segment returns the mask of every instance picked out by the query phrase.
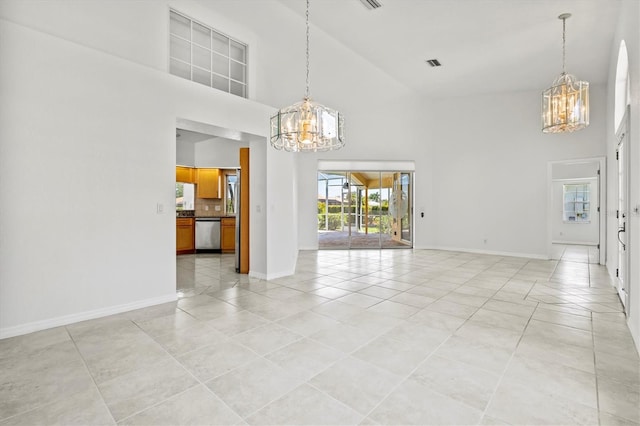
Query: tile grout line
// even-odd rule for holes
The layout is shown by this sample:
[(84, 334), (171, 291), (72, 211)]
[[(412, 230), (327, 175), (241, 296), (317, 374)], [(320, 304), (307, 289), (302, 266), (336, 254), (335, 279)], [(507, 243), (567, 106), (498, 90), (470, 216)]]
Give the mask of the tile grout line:
[[(206, 390), (212, 394), (232, 412), (242, 419), (242, 417), (237, 412), (227, 405), (225, 401), (208, 388), (208, 386), (187, 368), (173, 355), (168, 351), (134, 321), (132, 321), (142, 332), (150, 338), (176, 363), (198, 383), (182, 391), (170, 396), (125, 417), (121, 419), (118, 423), (122, 422), (159, 405), (176, 398), (181, 395), (199, 386), (203, 386)], [(247, 362), (240, 365), (245, 365), (252, 361)], [(217, 376), (210, 379), (211, 380), (220, 376)], [(210, 346), (209, 344), (202, 347)], [(229, 338), (226, 335), (225, 338)], [(194, 351), (190, 351), (189, 353)]]
[(484, 409), (482, 418), (486, 417), (489, 409), (499, 388), (503, 381), (515, 355), (533, 316), (535, 312), (535, 308), (531, 314), (522, 332), (520, 337), (513, 350), (510, 357), (506, 364), (494, 389)]
[(599, 383), (598, 376), (597, 363), (597, 359), (595, 347), (595, 333), (593, 325), (593, 311), (590, 316), (591, 327), (592, 349), (593, 360), (594, 374), (595, 385), (596, 395), (596, 404), (598, 419), (598, 424), (601, 425), (602, 423), (601, 419), (600, 398)]
[(66, 326), (65, 325), (65, 330), (69, 336), (80, 358), (87, 373), (90, 377), (97, 391), (100, 396), (101, 400), (115, 424), (117, 423), (113, 414), (107, 403), (101, 390), (89, 368), (83, 355), (79, 348), (78, 349), (77, 343)]
[[(86, 372), (87, 372), (100, 396), (102, 402), (112, 418), (115, 425), (115, 420), (104, 400), (99, 388), (95, 382), (93, 376), (89, 370), (83, 357), (68, 330), (66, 326), (60, 326), (64, 328), (67, 335), (74, 346), (79, 358), (82, 362)], [(28, 409), (9, 416), (8, 417), (0, 418), (0, 424), (5, 423), (9, 420), (25, 415), (29, 413), (48, 406), (55, 404), (55, 402), (46, 402)]]
[[(403, 376), (399, 383), (392, 387), (391, 391), (390, 391), (366, 414), (365, 419), (370, 417), (373, 412), (388, 399), (390, 395), (394, 392), (404, 383), (423, 365), (429, 361), (434, 354), (454, 336), (456, 331), (463, 327), (470, 319), (474, 314), (472, 314), (459, 326), (444, 340), (435, 348), (431, 351), (427, 357), (423, 360), (413, 369), (405, 376)], [(452, 399), (461, 404), (471, 408), (477, 411), (480, 411), (475, 407), (473, 407), (464, 402), (450, 396), (437, 391), (429, 389), (430, 391), (442, 396)], [(481, 416), (479, 420), (480, 422), (485, 415), (485, 412), (483, 412)], [(488, 302), (491, 298), (484, 302), (482, 306)], [(481, 308), (479, 306), (475, 313)], [(500, 288), (504, 287), (508, 281), (507, 282)], [(451, 290), (449, 293), (453, 292), (455, 290)], [(458, 288), (464, 284), (463, 282)], [(514, 347), (514, 351), (512, 354), (516, 352)], [(489, 405), (489, 401), (485, 410)], [(470, 279), (465, 282), (471, 281)], [(488, 268), (484, 270), (485, 272)], [(522, 269), (521, 267), (518, 271)], [(514, 276), (518, 273), (517, 273), (512, 276)], [(506, 373), (506, 366), (505, 371)], [(497, 384), (496, 387), (497, 390)]]

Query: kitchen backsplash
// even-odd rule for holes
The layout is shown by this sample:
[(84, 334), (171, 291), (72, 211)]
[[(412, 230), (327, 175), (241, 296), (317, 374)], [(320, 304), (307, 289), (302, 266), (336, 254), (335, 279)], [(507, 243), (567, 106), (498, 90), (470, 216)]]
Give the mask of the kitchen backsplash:
[(224, 208), (223, 199), (209, 199), (195, 198), (195, 217), (212, 217), (223, 216), (225, 215)]

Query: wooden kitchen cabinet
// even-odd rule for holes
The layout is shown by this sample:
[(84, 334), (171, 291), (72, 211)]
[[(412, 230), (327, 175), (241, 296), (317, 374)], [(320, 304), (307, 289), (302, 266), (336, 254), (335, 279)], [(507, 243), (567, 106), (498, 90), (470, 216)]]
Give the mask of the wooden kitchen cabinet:
[(196, 182), (197, 186), (196, 193), (197, 198), (219, 199), (221, 198), (220, 183), (220, 170), (211, 168), (196, 168)]
[(235, 231), (236, 219), (232, 217), (233, 218), (222, 218), (221, 223), (221, 251), (224, 253), (233, 253), (235, 250)]
[(176, 218), (176, 254), (187, 254), (195, 252), (195, 227), (193, 218)]
[(181, 166), (176, 166), (176, 182), (189, 183), (195, 183), (195, 169), (193, 168)]

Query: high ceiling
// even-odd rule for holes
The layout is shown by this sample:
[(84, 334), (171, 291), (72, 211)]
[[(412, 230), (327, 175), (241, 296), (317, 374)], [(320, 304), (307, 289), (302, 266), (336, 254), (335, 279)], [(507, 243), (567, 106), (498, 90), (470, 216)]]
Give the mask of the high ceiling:
[[(383, 5), (380, 9), (369, 10), (358, 0), (311, 0), (310, 20), (313, 31), (322, 30), (394, 78), (412, 89), (433, 97), (461, 96), (512, 91), (541, 90), (549, 86), (562, 70), (562, 21), (557, 18), (561, 13), (569, 12), (573, 15), (567, 22), (567, 71), (582, 80), (597, 84), (606, 82), (615, 27), (620, 0), (379, 0)], [(304, 21), (305, 0), (279, 0), (300, 15)], [(443, 65), (433, 69), (424, 60), (437, 58)], [(299, 41), (304, 44), (304, 33)]]

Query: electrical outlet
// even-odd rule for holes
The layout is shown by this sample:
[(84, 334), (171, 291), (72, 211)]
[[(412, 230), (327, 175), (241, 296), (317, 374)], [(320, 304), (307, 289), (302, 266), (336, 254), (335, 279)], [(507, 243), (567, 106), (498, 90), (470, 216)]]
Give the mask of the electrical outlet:
[(217, 212), (221, 211), (221, 207), (218, 205), (217, 204), (214, 208), (216, 212), (217, 210)]
[(205, 205), (205, 211), (208, 211), (209, 210), (209, 206), (207, 205)]
[(483, 240), (483, 244), (487, 244), (488, 243), (488, 239), (486, 238), (484, 239)]

